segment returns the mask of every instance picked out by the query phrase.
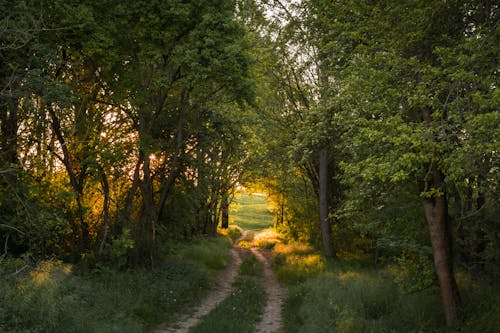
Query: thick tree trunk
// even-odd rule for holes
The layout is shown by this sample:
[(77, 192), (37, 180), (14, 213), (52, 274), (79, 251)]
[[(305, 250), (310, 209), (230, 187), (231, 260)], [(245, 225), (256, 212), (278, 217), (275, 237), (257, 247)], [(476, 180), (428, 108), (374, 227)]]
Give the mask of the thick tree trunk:
[(329, 182), (328, 177), (328, 152), (326, 148), (325, 148), (320, 151), (319, 176), (319, 194), (320, 204), (320, 219), (321, 233), (323, 245), (324, 252), (326, 256), (330, 258), (335, 256), (335, 253), (333, 245), (329, 215), (328, 202), (329, 195), (328, 194), (329, 191), (328, 186)]

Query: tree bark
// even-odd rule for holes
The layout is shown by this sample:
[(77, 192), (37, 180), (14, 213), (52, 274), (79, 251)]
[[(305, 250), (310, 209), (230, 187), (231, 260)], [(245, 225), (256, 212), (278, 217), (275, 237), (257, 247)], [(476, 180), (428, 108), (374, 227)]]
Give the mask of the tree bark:
[[(438, 189), (438, 193), (432, 194), (432, 197), (423, 201), (423, 208), (428, 225), (433, 252), (434, 263), (440, 286), (442, 302), (443, 304), (447, 326), (452, 327), (456, 323), (457, 317), (457, 311), (460, 301), (457, 285), (454, 277), (453, 266), (452, 239), (448, 216), (448, 205), (445, 191), (444, 176), (437, 167), (434, 156), (433, 160), (430, 164), (428, 174), (425, 181), (425, 192), (431, 189)], [(428, 126), (432, 126), (430, 110), (424, 110), (423, 114), (424, 120)]]
[(329, 216), (328, 201), (329, 196), (328, 193), (329, 192), (328, 185), (329, 184), (328, 177), (328, 150), (324, 147), (320, 152), (319, 175), (319, 186), (320, 212), (320, 219), (321, 233), (323, 245), (324, 252), (327, 257), (331, 258), (335, 256), (334, 246), (333, 246), (330, 222)]
[(221, 207), (221, 213), (222, 217), (221, 224), (221, 228), (226, 229), (229, 227), (229, 196), (227, 192), (227, 191), (223, 194), (222, 198)]
[[(459, 297), (458, 290), (454, 276), (453, 269), (452, 243), (448, 216), (448, 212), (446, 195), (443, 193), (423, 202), (423, 208), (429, 227), (430, 237), (433, 250), (434, 263), (438, 277), (447, 325), (451, 327), (455, 324), (457, 317), (457, 309), (459, 302)], [(442, 182), (442, 176), (433, 162), (431, 167), (432, 171), (433, 184), (437, 185)]]
[(109, 182), (106, 174), (102, 166), (99, 166), (99, 171), (101, 178), (101, 184), (103, 191), (104, 196), (103, 209), (103, 217), (104, 221), (103, 226), (102, 237), (98, 252), (98, 254), (100, 257), (103, 253), (104, 247), (108, 232), (110, 216), (109, 217), (110, 197), (110, 191)]

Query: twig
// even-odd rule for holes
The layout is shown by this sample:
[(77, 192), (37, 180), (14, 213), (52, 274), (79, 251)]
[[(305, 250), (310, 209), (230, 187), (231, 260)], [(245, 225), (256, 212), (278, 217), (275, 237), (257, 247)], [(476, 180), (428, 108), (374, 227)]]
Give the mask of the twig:
[(6, 227), (17, 231), (22, 234), (24, 234), (26, 233), (21, 230), (17, 228), (10, 225), (4, 223), (0, 223), (0, 226)]
[(15, 271), (15, 272), (8, 275), (6, 276), (11, 277), (12, 277), (16, 275), (17, 275), (22, 272), (28, 268), (30, 268), (32, 267), (28, 264), (26, 264), (26, 265), (19, 269)]

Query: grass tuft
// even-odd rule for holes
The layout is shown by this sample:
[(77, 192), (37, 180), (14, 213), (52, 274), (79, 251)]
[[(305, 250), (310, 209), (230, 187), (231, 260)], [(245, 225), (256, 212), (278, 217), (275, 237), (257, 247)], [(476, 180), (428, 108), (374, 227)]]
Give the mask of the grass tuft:
[(244, 259), (240, 266), (240, 275), (259, 277), (263, 276), (264, 268), (262, 263), (252, 254), (249, 255), (249, 256)]

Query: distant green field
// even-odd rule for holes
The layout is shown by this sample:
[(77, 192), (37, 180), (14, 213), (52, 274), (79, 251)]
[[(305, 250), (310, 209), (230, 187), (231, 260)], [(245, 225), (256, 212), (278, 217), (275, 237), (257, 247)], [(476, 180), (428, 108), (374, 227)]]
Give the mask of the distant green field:
[(236, 225), (245, 230), (255, 231), (259, 231), (273, 226), (273, 216), (269, 209), (268, 201), (266, 197), (262, 195), (251, 194), (244, 192), (238, 192), (236, 195), (230, 207), (230, 224)]

